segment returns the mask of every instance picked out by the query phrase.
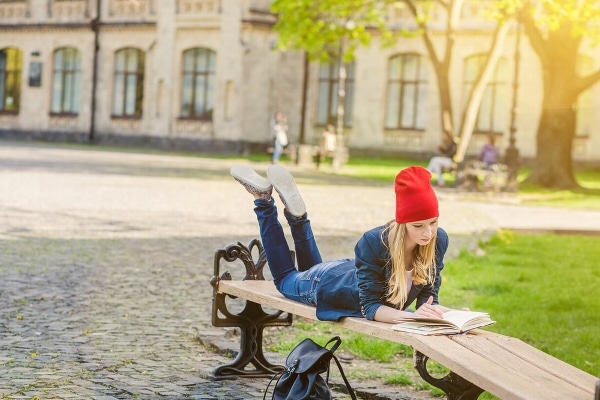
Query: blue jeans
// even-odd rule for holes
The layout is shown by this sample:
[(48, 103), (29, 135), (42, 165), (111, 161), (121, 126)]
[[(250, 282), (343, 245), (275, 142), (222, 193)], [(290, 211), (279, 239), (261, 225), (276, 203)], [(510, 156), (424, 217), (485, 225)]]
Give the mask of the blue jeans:
[(275, 162), (279, 161), (283, 151), (283, 146), (278, 142), (280, 141), (275, 140), (274, 143), (274, 149), (272, 157), (272, 161)]
[(311, 305), (316, 306), (316, 291), (322, 275), (332, 265), (340, 261), (322, 263), (322, 259), (315, 240), (307, 214), (300, 218), (295, 217), (284, 211), (285, 216), (289, 224), (294, 242), (296, 256), (298, 263), (298, 269), (295, 268), (293, 259), (281, 225), (278, 220), (277, 208), (274, 204), (274, 199), (269, 200), (255, 199), (255, 210), (258, 220), (261, 238), (269, 267), (276, 287), (281, 294), (290, 299)]

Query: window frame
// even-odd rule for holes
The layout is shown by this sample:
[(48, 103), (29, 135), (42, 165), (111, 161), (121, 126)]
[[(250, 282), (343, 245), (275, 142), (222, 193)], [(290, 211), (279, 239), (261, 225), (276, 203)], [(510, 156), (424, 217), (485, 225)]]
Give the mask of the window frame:
[[(388, 130), (404, 130), (425, 131), (426, 127), (426, 108), (427, 92), (429, 84), (429, 72), (426, 58), (418, 53), (409, 52), (396, 54), (390, 57), (388, 61), (388, 71), (386, 85), (387, 91), (385, 103), (385, 111), (384, 128)], [(405, 97), (410, 95), (407, 87), (413, 87), (412, 98), (412, 114), (410, 123), (405, 123), (404, 118)], [(397, 85), (398, 89), (396, 93), (398, 97), (397, 101), (396, 120), (394, 124), (390, 124), (392, 108), (391, 97), (393, 94), (392, 85)], [(411, 78), (406, 77), (406, 69), (407, 61), (409, 58), (416, 59), (415, 76)], [(398, 77), (391, 77), (393, 70), (392, 63), (399, 59), (400, 64)]]
[[(214, 50), (203, 47), (193, 47), (182, 52), (181, 74), (179, 119), (186, 120), (212, 121), (214, 116), (216, 81), (216, 60), (217, 54)], [(190, 56), (193, 64), (191, 69), (187, 70), (186, 56)], [(200, 53), (204, 53), (205, 65), (203, 66), (198, 65)], [(188, 92), (185, 85), (188, 77), (191, 83), (190, 92)], [(203, 93), (198, 93), (198, 87), (199, 81), (204, 81), (200, 90)], [(188, 93), (190, 93), (190, 101), (186, 103)], [(197, 102), (200, 97), (202, 99), (199, 108)], [(186, 104), (189, 104), (189, 111), (185, 111)]]
[[(325, 126), (329, 124), (337, 125), (337, 111), (338, 95), (337, 90), (339, 82), (339, 60), (328, 63), (320, 63), (318, 76), (315, 126)], [(355, 62), (350, 63), (345, 63), (346, 71), (345, 89), (344, 110), (344, 128), (352, 128), (353, 110), (353, 104), (355, 81), (355, 71), (356, 67)], [(325, 89), (326, 96), (324, 99), (322, 90), (323, 86)], [(325, 66), (327, 70), (325, 75), (323, 74)], [(325, 107), (325, 114), (321, 111)]]
[[(132, 47), (125, 47), (114, 52), (113, 78), (113, 90), (111, 110), (111, 118), (136, 119), (141, 119), (143, 115), (144, 92), (145, 70), (145, 52), (140, 49)], [(134, 53), (136, 54), (135, 67), (129, 70), (129, 59)], [(132, 98), (136, 101), (133, 107), (133, 112), (127, 110), (132, 107), (128, 103)], [(135, 79), (134, 85), (130, 86), (130, 79)], [(135, 91), (132, 97), (131, 88), (134, 87)], [(120, 57), (124, 57), (123, 63), (120, 62)], [(118, 64), (122, 64), (124, 68), (120, 69)], [(120, 89), (118, 86), (121, 78)]]
[[(594, 91), (598, 84), (594, 84), (579, 94), (574, 106), (576, 113), (576, 124), (575, 133), (577, 137), (584, 137), (589, 136), (592, 132), (592, 117), (594, 109)], [(576, 66), (577, 73), (581, 76), (586, 75), (594, 71), (594, 57), (579, 53)]]
[[(509, 96), (508, 91), (509, 87), (508, 76), (508, 60), (504, 57), (500, 57), (497, 62), (492, 77), (486, 86), (478, 111), (473, 131), (474, 134), (502, 134), (506, 131), (508, 124), (508, 103), (503, 107), (498, 107), (503, 95), (502, 90), (504, 90), (504, 102), (508, 102)], [(465, 58), (463, 64), (464, 69), (463, 78), (463, 104), (462, 108), (464, 111), (472, 86), (474, 85), (478, 75), (484, 66), (486, 55), (480, 53), (471, 55)], [(492, 129), (485, 129), (481, 128), (483, 107), (491, 96), (488, 109), (489, 113), (489, 118), (488, 125)], [(472, 78), (467, 76), (469, 67), (468, 62), (478, 62), (477, 73)], [(501, 79), (503, 74), (504, 79)]]
[[(5, 47), (0, 50), (5, 55), (3, 64), (0, 63), (0, 114), (18, 114), (20, 109), (20, 108), (23, 62), (23, 54), (20, 49), (13, 47)], [(7, 104), (9, 97), (13, 99), (12, 104), (16, 104), (13, 108), (9, 109)], [(9, 90), (13, 95), (12, 97), (8, 96)]]
[[(50, 115), (57, 116), (78, 116), (80, 111), (79, 106), (81, 101), (80, 97), (81, 91), (81, 53), (76, 47), (62, 47), (56, 49), (53, 53), (53, 65), (50, 110)], [(58, 78), (60, 81), (60, 99), (57, 112), (55, 109), (55, 93)], [(57, 57), (59, 53), (66, 53), (62, 55), (62, 65), (57, 66)], [(69, 82), (67, 81), (72, 80), (70, 92), (65, 82)], [(65, 106), (65, 101), (68, 95), (71, 100), (66, 100), (72, 103)], [(74, 57), (69, 64), (68, 57)], [(72, 68), (67, 67), (71, 64)]]

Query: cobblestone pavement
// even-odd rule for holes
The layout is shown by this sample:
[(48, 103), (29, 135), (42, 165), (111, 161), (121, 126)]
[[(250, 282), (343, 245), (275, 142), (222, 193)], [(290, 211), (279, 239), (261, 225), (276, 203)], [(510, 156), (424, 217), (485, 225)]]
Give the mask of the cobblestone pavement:
[[(247, 242), (258, 234), (250, 196), (227, 174), (232, 161), (155, 154), (101, 151), (88, 148), (0, 142), (0, 398), (21, 399), (127, 399), (132, 398), (259, 399), (267, 380), (210, 381), (206, 377), (214, 366), (231, 361), (227, 356), (204, 348), (196, 338), (223, 338), (224, 332), (210, 324), (212, 262), (214, 251), (236, 241)], [(323, 253), (330, 258), (348, 256), (362, 231), (388, 220), (394, 205), (393, 192), (385, 185), (362, 186), (358, 191), (354, 181), (292, 167), (303, 191)], [(442, 216), (455, 243), (465, 247), (498, 228), (496, 221), (473, 208), (449, 201), (442, 205)], [(417, 398), (398, 392), (396, 398)], [(264, 171), (268, 165), (256, 164), (257, 169)]]

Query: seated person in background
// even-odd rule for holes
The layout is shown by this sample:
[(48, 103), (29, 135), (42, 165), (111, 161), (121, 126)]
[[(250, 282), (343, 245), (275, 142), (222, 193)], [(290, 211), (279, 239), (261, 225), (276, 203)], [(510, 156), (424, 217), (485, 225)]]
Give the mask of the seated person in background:
[(444, 131), (442, 139), (442, 143), (438, 146), (438, 150), (442, 156), (433, 156), (429, 162), (427, 169), (436, 176), (438, 186), (443, 186), (444, 182), (442, 174), (444, 169), (452, 169), (454, 161), (453, 158), (455, 155), (457, 150), (457, 146), (452, 136), (448, 131)]
[[(499, 154), (498, 148), (495, 145), (495, 138), (491, 133), (488, 138), (488, 142), (482, 147), (479, 157), (479, 161), (481, 161), (484, 165), (483, 167), (487, 170), (489, 170), (491, 166), (498, 162)], [(491, 183), (490, 180), (490, 175), (486, 174), (483, 182), (484, 188), (489, 188)]]
[(496, 164), (498, 161), (499, 153), (498, 149), (495, 145), (495, 139), (493, 135), (489, 135), (488, 142), (483, 146), (479, 156), (479, 160), (484, 163), (487, 170), (492, 164)]
[(334, 126), (332, 124), (328, 124), (326, 130), (322, 134), (319, 145), (319, 152), (317, 160), (317, 167), (323, 162), (324, 162), (327, 157), (331, 157), (334, 153), (336, 148), (336, 143), (337, 139)]

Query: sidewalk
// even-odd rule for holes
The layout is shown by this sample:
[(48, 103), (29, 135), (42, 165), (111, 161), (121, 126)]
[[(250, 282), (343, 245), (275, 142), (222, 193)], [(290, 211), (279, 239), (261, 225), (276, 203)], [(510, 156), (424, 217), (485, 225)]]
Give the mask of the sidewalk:
[[(40, 399), (128, 399), (132, 398), (259, 399), (267, 380), (210, 381), (204, 378), (216, 366), (232, 359), (201, 347), (196, 338), (221, 338), (221, 343), (238, 344), (210, 323), (212, 289), (209, 284), (215, 250), (238, 241), (247, 242), (258, 234), (250, 196), (229, 175), (230, 161), (163, 155), (113, 152), (22, 143), (0, 142), (0, 347), (0, 398), (30, 399), (37, 395)], [(362, 232), (393, 217), (394, 194), (388, 185), (357, 186), (357, 181), (292, 167), (303, 193), (323, 255), (327, 258), (348, 257)], [(451, 235), (452, 251), (471, 246), (500, 227), (587, 229), (600, 219), (600, 213), (523, 208), (515, 205), (464, 202), (440, 190), (441, 224)], [(426, 394), (400, 392), (395, 388), (396, 398), (428, 398)], [(265, 172), (267, 164), (256, 164), (257, 170)]]

